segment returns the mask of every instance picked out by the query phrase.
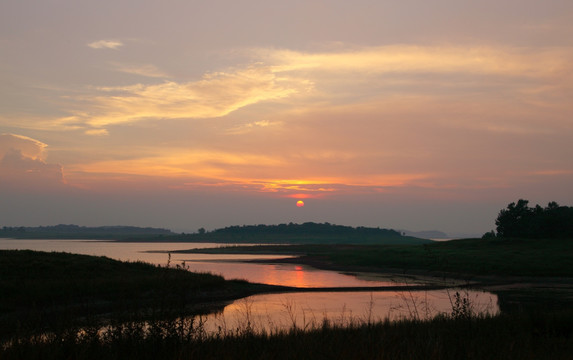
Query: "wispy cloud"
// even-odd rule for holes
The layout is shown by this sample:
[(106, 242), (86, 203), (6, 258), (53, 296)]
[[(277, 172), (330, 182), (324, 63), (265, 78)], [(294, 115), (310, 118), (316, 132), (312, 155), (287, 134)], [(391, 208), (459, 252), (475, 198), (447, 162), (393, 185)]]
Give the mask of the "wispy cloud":
[(45, 143), (25, 136), (5, 133), (0, 135), (0, 181), (6, 186), (13, 189), (39, 188), (45, 188), (48, 186), (61, 185), (64, 181), (62, 167), (57, 164), (52, 164), (45, 162), (45, 150), (47, 146)]
[(122, 46), (125, 45), (119, 40), (100, 40), (98, 41), (92, 42), (87, 44), (88, 47), (95, 49), (117, 49)]
[(238, 135), (245, 134), (258, 129), (273, 128), (280, 127), (284, 123), (281, 121), (276, 121), (263, 120), (259, 121), (256, 121), (241, 125), (233, 127), (227, 130), (227, 134)]
[(147, 77), (156, 78), (169, 78), (170, 76), (166, 73), (162, 71), (155, 66), (151, 64), (126, 64), (112, 63), (116, 71)]
[[(140, 84), (118, 87), (97, 87), (92, 95), (81, 98), (81, 110), (71, 112), (91, 127), (105, 127), (109, 125), (155, 119), (204, 118), (222, 117), (243, 107), (263, 102), (283, 100), (297, 95), (297, 106), (305, 105), (305, 101), (319, 101), (323, 103), (353, 102), (384, 95), (391, 96), (402, 93), (409, 96), (420, 95), (428, 97), (455, 96), (471, 93), (481, 96), (492, 91), (504, 97), (509, 90), (526, 101), (528, 97), (538, 97), (539, 90), (554, 93), (573, 86), (568, 70), (573, 59), (573, 51), (561, 48), (540, 50), (522, 48), (385, 46), (324, 53), (307, 53), (288, 50), (251, 49), (249, 53), (253, 60), (252, 65), (206, 74), (199, 81), (183, 82), (170, 81), (158, 84)], [(159, 78), (168, 76), (153, 65), (125, 65), (115, 64), (116, 70), (148, 77)], [(89, 44), (99, 48), (121, 46), (120, 42), (105, 41)], [(248, 126), (232, 129), (239, 132), (248, 130)]]
[(573, 175), (573, 170), (569, 169), (564, 169), (558, 170), (552, 169), (554, 170), (545, 170), (535, 171), (530, 174), (544, 176), (558, 176), (569, 175)]
[(163, 149), (164, 153), (153, 157), (143, 156), (136, 158), (101, 161), (70, 166), (69, 171), (72, 180), (87, 183), (91, 177), (98, 179), (101, 174), (121, 174), (124, 179), (132, 178), (135, 182), (138, 177), (144, 176), (171, 181), (189, 189), (205, 187), (232, 190), (242, 189), (247, 191), (273, 193), (279, 196), (289, 196), (293, 194), (332, 194), (353, 191), (364, 192), (409, 186), (429, 177), (428, 173), (379, 173), (368, 176), (360, 176), (352, 173), (347, 164), (342, 164), (337, 174), (324, 175), (322, 170), (315, 167), (314, 171), (307, 170), (309, 166), (306, 160), (299, 157), (293, 158), (287, 154), (249, 152), (202, 150)]
[(88, 164), (78, 164), (73, 167), (73, 171), (100, 173), (122, 173), (134, 175), (145, 175), (151, 173), (159, 174), (166, 177), (181, 177), (222, 178), (228, 178), (233, 176), (230, 172), (240, 169), (247, 169), (253, 165), (269, 167), (278, 167), (281, 163), (281, 159), (269, 155), (208, 150), (195, 150), (165, 149), (163, 154), (152, 156), (143, 156), (122, 160), (101, 161)]
[(85, 134), (95, 136), (105, 136), (109, 135), (109, 133), (107, 129), (87, 129), (89, 130), (85, 130)]
[[(205, 75), (201, 80), (193, 82), (179, 83), (171, 81), (152, 85), (137, 84), (132, 86), (118, 87), (103, 87), (97, 88), (98, 94), (92, 97), (84, 97), (81, 105), (82, 113), (76, 112), (77, 117), (82, 118), (84, 122), (94, 127), (103, 127), (114, 124), (127, 123), (150, 119), (205, 118), (221, 117), (243, 107), (265, 101), (282, 99), (305, 91), (309, 83), (294, 80), (281, 78), (272, 73), (268, 67), (251, 67), (233, 72), (219, 72)], [(87, 109), (87, 113), (82, 110)]]
[(314, 69), (321, 71), (357, 71), (363, 73), (465, 73), (499, 74), (507, 76), (518, 75), (522, 77), (541, 76), (549, 74), (554, 74), (569, 67), (568, 62), (572, 55), (571, 49), (560, 48), (543, 49), (488, 47), (432, 46), (411, 46), (397, 45), (395, 46), (369, 47), (336, 52), (320, 53), (308, 53), (289, 50), (281, 50), (269, 51), (265, 49), (256, 49), (252, 50), (256, 57), (265, 58), (274, 65), (274, 71), (279, 72)]

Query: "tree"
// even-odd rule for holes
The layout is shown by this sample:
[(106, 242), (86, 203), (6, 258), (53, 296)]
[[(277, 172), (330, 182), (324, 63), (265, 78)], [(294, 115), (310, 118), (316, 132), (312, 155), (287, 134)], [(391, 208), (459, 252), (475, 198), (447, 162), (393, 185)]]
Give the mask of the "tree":
[(520, 199), (517, 203), (512, 203), (508, 205), (506, 209), (502, 209), (499, 213), (495, 223), (497, 227), (497, 236), (503, 238), (573, 238), (573, 207), (560, 206), (555, 202), (550, 202), (547, 207), (543, 208), (538, 205), (534, 208), (529, 208), (527, 200)]
[(527, 226), (526, 227), (527, 220), (531, 217), (532, 211), (528, 206), (529, 201), (521, 199), (516, 203), (513, 202), (508, 205), (506, 209), (502, 209), (499, 213), (495, 223), (497, 227), (497, 232), (499, 237), (521, 237), (526, 234)]
[(488, 232), (487, 231), (484, 235), (483, 233), (482, 239), (495, 239), (496, 237), (496, 233), (492, 230)]

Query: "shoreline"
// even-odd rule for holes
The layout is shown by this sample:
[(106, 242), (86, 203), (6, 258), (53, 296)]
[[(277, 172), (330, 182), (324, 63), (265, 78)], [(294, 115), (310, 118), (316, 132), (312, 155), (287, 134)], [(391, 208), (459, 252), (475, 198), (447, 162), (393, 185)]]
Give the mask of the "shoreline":
[[(440, 273), (424, 270), (401, 270), (397, 269), (339, 265), (325, 261), (319, 256), (312, 256), (305, 255), (289, 258), (262, 260), (249, 260), (244, 262), (275, 264), (295, 264), (312, 267), (317, 269), (334, 271), (355, 276), (364, 276), (385, 277), (393, 279), (402, 278), (424, 284), (420, 285), (361, 288), (316, 288), (310, 291), (370, 291), (407, 291), (421, 291), (460, 288), (475, 289), (495, 293), (500, 301), (500, 310), (510, 312), (520, 308), (531, 308), (573, 306), (573, 278), (567, 277), (496, 276), (479, 276), (466, 274)], [(301, 292), (305, 289), (296, 288)]]

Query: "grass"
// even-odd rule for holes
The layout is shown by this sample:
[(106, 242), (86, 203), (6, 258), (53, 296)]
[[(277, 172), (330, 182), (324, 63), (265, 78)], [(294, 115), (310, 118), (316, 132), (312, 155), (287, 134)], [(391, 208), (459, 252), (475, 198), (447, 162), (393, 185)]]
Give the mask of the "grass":
[(169, 312), (179, 315), (184, 312), (199, 312), (203, 304), (208, 303), (212, 308), (214, 302), (238, 298), (255, 293), (269, 290), (270, 286), (252, 284), (242, 281), (226, 281), (220, 276), (205, 273), (201, 274), (187, 271), (180, 266), (170, 268), (162, 267), (140, 262), (122, 262), (103, 257), (98, 257), (65, 253), (51, 253), (26, 250), (0, 250), (0, 338), (18, 333), (33, 333), (80, 322), (85, 323), (103, 318), (112, 312), (116, 316), (122, 314), (147, 316), (148, 314), (160, 311), (165, 315)]
[(342, 327), (327, 323), (307, 331), (301, 331), (294, 328), (288, 331), (269, 333), (245, 331), (224, 336), (203, 334), (197, 324), (171, 322), (159, 324), (157, 331), (147, 332), (138, 324), (128, 324), (112, 330), (100, 337), (94, 330), (82, 333), (72, 332), (42, 339), (27, 339), (15, 342), (0, 350), (0, 358), (5, 359), (157, 359), (384, 359), (570, 359), (573, 348), (573, 311), (563, 311), (557, 316), (536, 316), (529, 314), (516, 316), (478, 317), (459, 319), (443, 316), (428, 321), (406, 320), (396, 322), (358, 323)]
[[(287, 259), (278, 261), (301, 263), (324, 269), (338, 270), (347, 272), (358, 271), (385, 273), (405, 273), (443, 276), (468, 280), (475, 284), (480, 283), (482, 287), (497, 294), (500, 308), (503, 312), (538, 311), (542, 309), (557, 309), (571, 306), (573, 302), (573, 288), (571, 278), (573, 274), (573, 239), (464, 239), (418, 245), (319, 245), (260, 246), (250, 247), (230, 247), (190, 250), (189, 252), (251, 253), (295, 255), (297, 259)], [(516, 284), (519, 286), (493, 287), (500, 284)]]
[(556, 277), (573, 277), (573, 239), (514, 239), (506, 240), (464, 239), (444, 242), (434, 242), (430, 244), (410, 245), (305, 245), (237, 247), (192, 250), (188, 252), (215, 253), (256, 253), (294, 255), (301, 256), (296, 261), (320, 267), (344, 269), (355, 268), (373, 271), (384, 271), (394, 269), (400, 271), (416, 270), (447, 273), (459, 275), (477, 275)]
[(362, 266), (378, 268), (390, 268), (424, 270), (463, 274), (482, 275), (517, 276), (573, 276), (573, 241), (569, 240), (554, 239), (548, 240), (492, 240), (470, 239), (444, 242), (438, 242), (429, 245), (411, 246), (391, 246), (348, 248), (334, 247), (323, 254), (329, 261), (342, 266)]

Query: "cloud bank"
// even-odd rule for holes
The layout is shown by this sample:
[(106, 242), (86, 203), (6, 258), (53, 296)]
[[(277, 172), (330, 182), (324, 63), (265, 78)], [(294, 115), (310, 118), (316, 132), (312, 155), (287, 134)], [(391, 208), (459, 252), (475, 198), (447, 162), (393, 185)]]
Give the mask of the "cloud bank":
[[(201, 186), (290, 194), (297, 193), (387, 192), (392, 189), (421, 188), (434, 190), (504, 188), (535, 166), (542, 171), (548, 166), (536, 146), (522, 145), (534, 138), (537, 144), (554, 144), (543, 149), (548, 153), (562, 141), (551, 137), (569, 130), (571, 106), (561, 98), (573, 89), (571, 75), (568, 71), (573, 55), (570, 49), (558, 48), (537, 49), (500, 47), (422, 46), (382, 46), (316, 53), (271, 49), (245, 49), (252, 63), (205, 75), (197, 81), (98, 87), (89, 95), (77, 99), (81, 107), (70, 122), (86, 125), (86, 134), (114, 136), (114, 130), (169, 126), (202, 133), (181, 145), (160, 149), (150, 144), (146, 153), (127, 158), (121, 153), (118, 157), (72, 166), (78, 174), (123, 174), (127, 176), (162, 176)], [(559, 156), (554, 158), (551, 170), (562, 168), (563, 162)], [(526, 157), (528, 162), (515, 161), (515, 157)], [(546, 112), (557, 107), (563, 111)]]
[[(265, 103), (287, 104), (302, 109), (318, 104), (360, 103), (372, 99), (381, 99), (402, 95), (419, 98), (444, 100), (450, 102), (458, 98), (465, 102), (471, 94), (473, 101), (500, 101), (512, 96), (512, 101), (556, 106), (555, 95), (573, 90), (573, 79), (569, 70), (573, 57), (571, 49), (561, 48), (533, 49), (533, 48), (433, 46), (384, 46), (349, 49), (334, 52), (314, 53), (275, 49), (249, 49), (241, 56), (251, 58), (251, 64), (205, 74), (200, 80), (186, 82), (170, 81), (152, 84), (141, 83), (125, 86), (94, 87), (85, 95), (73, 97), (73, 107), (69, 108), (69, 122), (92, 129), (108, 128), (113, 125), (167, 119), (201, 119), (222, 117), (245, 107)], [(151, 78), (167, 77), (165, 73), (152, 65), (116, 65), (115, 70)], [(122, 43), (107, 41), (89, 44), (97, 48), (117, 48)], [(512, 126), (488, 124), (493, 131), (508, 131)], [(66, 126), (66, 120), (59, 120), (60, 126)], [(91, 135), (104, 133), (91, 130)], [(541, 97), (547, 103), (539, 104)]]

